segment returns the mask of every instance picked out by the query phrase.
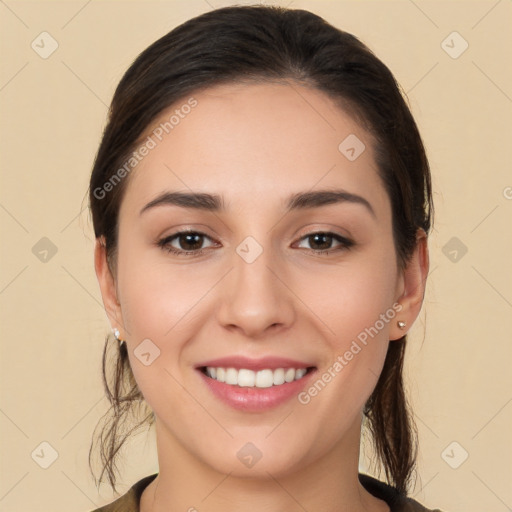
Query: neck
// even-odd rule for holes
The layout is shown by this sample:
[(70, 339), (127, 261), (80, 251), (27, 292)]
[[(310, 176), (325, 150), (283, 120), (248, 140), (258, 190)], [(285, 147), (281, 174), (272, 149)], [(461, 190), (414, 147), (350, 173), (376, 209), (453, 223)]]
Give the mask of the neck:
[(158, 444), (159, 474), (143, 492), (140, 505), (141, 512), (167, 512), (171, 510), (221, 512), (251, 512), (256, 509), (272, 512), (300, 512), (316, 510), (327, 512), (389, 512), (389, 507), (382, 501), (374, 497), (361, 486), (358, 479), (359, 444), (361, 424), (359, 420), (333, 449), (315, 461), (286, 474), (273, 474), (269, 470), (255, 478), (237, 477), (230, 473), (221, 473), (198, 459), (184, 448), (161, 424), (156, 417), (156, 433)]

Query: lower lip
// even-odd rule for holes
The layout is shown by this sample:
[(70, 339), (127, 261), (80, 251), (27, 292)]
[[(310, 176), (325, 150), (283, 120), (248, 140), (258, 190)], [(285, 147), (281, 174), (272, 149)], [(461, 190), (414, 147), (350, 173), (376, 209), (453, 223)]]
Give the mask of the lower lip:
[(259, 412), (271, 409), (278, 406), (295, 397), (302, 391), (312, 376), (315, 372), (315, 370), (310, 371), (302, 378), (291, 382), (266, 388), (248, 387), (241, 387), (220, 382), (215, 379), (209, 377), (200, 370), (198, 370), (205, 383), (213, 393), (217, 397), (226, 404), (233, 408), (244, 411), (251, 412)]

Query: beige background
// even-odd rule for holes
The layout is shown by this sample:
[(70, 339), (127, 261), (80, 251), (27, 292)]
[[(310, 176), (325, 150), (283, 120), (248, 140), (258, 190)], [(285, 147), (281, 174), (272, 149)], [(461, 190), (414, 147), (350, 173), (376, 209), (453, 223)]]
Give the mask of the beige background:
[[(1, 143), (0, 225), (2, 234), (0, 287), (1, 335), (0, 437), (1, 443), (0, 511), (87, 511), (114, 499), (107, 485), (98, 493), (88, 472), (87, 456), (93, 427), (107, 407), (100, 376), (101, 351), (108, 328), (92, 264), (93, 237), (84, 198), (93, 161), (114, 87), (138, 52), (188, 18), (228, 3), (221, 0), (36, 2), (0, 1), (2, 64), (0, 71)], [(511, 170), (512, 76), (512, 1), (357, 1), (283, 1), (278, 4), (313, 10), (333, 24), (358, 36), (390, 67), (406, 92), (428, 149), (433, 175), (436, 207), (435, 228), (430, 240), (431, 272), (423, 313), (413, 328), (408, 356), (408, 380), (421, 437), (420, 474), (415, 499), (450, 512), (500, 512), (512, 509), (512, 345), (511, 341), (512, 297), (512, 175)], [(124, 493), (134, 482), (158, 469), (152, 433), (139, 435), (128, 447), (119, 488)], [(30, 45), (45, 30), (59, 43), (56, 51), (44, 60)], [(455, 30), (470, 45), (457, 59), (448, 56), (441, 43)], [(58, 452), (58, 458), (45, 470), (39, 464), (52, 450), (43, 445), (44, 457), (36, 457), (45, 441)], [(451, 35), (447, 41), (452, 53), (461, 49), (464, 41)], [(56, 255), (41, 253), (45, 236), (56, 246)]]

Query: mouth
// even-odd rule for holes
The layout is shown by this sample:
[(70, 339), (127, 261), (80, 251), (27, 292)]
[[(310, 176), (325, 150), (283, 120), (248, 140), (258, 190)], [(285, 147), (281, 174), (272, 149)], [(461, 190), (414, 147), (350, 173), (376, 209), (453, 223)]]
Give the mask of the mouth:
[(228, 385), (232, 386), (252, 388), (261, 388), (259, 389), (281, 386), (302, 379), (317, 368), (312, 366), (296, 368), (290, 367), (276, 368), (278, 369), (266, 368), (257, 371), (246, 368), (223, 367), (207, 366), (203, 366), (198, 369), (209, 378)]
[(196, 367), (201, 379), (211, 393), (212, 397), (231, 408), (244, 412), (263, 412), (277, 407), (295, 398), (308, 384), (317, 370), (316, 366), (296, 360), (274, 357), (267, 357), (256, 360), (240, 356), (236, 356), (204, 362)]

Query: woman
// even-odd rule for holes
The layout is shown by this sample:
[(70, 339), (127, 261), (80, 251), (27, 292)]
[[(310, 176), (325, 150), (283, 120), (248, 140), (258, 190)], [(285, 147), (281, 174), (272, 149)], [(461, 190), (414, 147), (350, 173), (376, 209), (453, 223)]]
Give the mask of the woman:
[[(146, 49), (127, 71), (116, 90), (90, 182), (90, 202), (96, 238), (95, 265), (104, 303), (117, 342), (113, 383), (106, 376), (108, 338), (104, 353), (104, 378), (113, 413), (100, 435), (103, 469), (115, 491), (115, 455), (127, 436), (120, 427), (134, 406), (148, 404), (151, 410), (136, 427), (155, 422), (159, 472), (137, 482), (130, 491), (100, 511), (241, 510), (426, 511), (407, 495), (415, 465), (415, 437), (401, 378), (406, 334), (421, 310), (428, 270), (427, 236), (431, 226), (432, 199), (429, 167), (417, 127), (390, 71), (358, 40), (307, 11), (253, 6), (220, 8), (185, 22)], [(368, 429), (388, 484), (358, 472), (361, 427)]]

